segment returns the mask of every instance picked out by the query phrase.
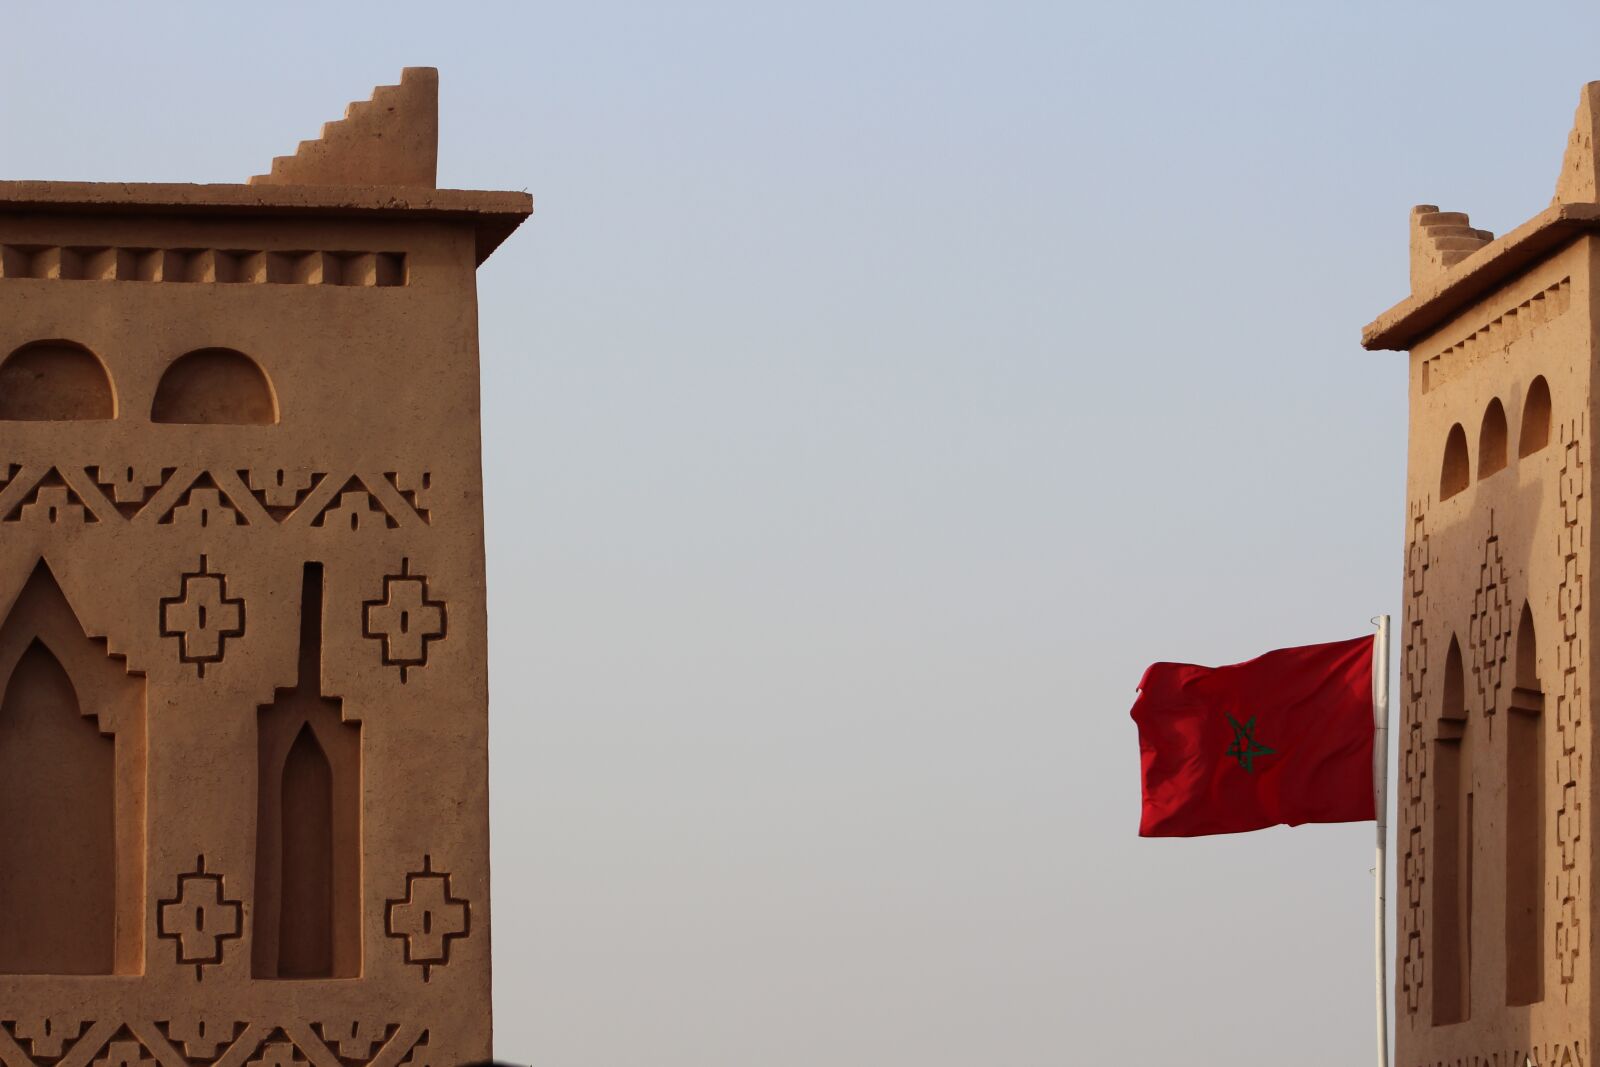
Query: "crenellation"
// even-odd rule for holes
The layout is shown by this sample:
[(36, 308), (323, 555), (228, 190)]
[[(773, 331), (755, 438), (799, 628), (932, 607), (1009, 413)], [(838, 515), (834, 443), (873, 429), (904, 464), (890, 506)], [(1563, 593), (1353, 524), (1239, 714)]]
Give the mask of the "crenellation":
[(319, 138), (301, 141), (293, 155), (274, 158), (269, 174), (250, 177), (250, 185), (364, 185), (433, 187), (436, 181), (437, 125), (437, 71), (432, 68), (405, 68), (400, 84), (376, 87), (370, 100), (349, 103), (343, 118), (323, 124)]
[(1420, 290), (1453, 266), (1492, 241), (1494, 235), (1489, 231), (1472, 227), (1468, 215), (1463, 212), (1444, 212), (1434, 205), (1417, 205), (1411, 211), (1411, 281), (1413, 291)]
[(1553, 198), (1551, 204), (1572, 203), (1591, 203), (1600, 201), (1600, 158), (1596, 153), (1600, 141), (1600, 82), (1590, 82), (1582, 88)]

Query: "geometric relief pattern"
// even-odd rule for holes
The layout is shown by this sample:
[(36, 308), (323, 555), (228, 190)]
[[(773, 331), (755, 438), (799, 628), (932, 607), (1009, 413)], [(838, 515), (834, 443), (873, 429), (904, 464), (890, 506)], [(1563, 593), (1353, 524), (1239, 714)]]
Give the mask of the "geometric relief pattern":
[(357, 531), (364, 529), (394, 529), (399, 525), (359, 475), (351, 475), (332, 501), (321, 511), (313, 522), (312, 526)]
[(427, 664), (429, 642), (444, 638), (447, 632), (446, 602), (429, 598), (426, 576), (409, 572), (409, 557), (404, 557), (398, 574), (384, 576), (381, 597), (363, 602), (363, 636), (382, 642), (382, 661), (385, 665), (398, 666), (402, 683), (406, 682), (408, 669)]
[(385, 476), (389, 481), (425, 523), (431, 523), (430, 515), (432, 507), (432, 481), (431, 472), (427, 470), (408, 469), (404, 470), (387, 472)]
[(428, 1031), (424, 1030), (404, 1059), (400, 1062), (399, 1067), (451, 1067), (446, 1062), (436, 1056), (430, 1043)]
[(309, 1022), (253, 1023), (196, 1012), (162, 1019), (134, 1018), (123, 1024), (115, 1016), (91, 1022), (80, 1014), (68, 1013), (0, 1018), (0, 1064), (10, 1067), (206, 1067), (288, 1067), (308, 1064), (353, 1067), (433, 1066), (427, 1029), (417, 1024), (319, 1018)]
[(1570, 276), (1559, 281), (1475, 329), (1467, 336), (1428, 360), (1423, 367), (1423, 393), (1428, 392), (1463, 373), (1480, 360), (1500, 352), (1528, 330), (1561, 317), (1571, 307), (1572, 289)]
[(318, 475), (310, 469), (303, 468), (248, 468), (237, 472), (252, 493), (274, 521), (281, 522), (300, 505), (316, 483)]
[(162, 637), (178, 638), (180, 661), (196, 665), (198, 677), (204, 678), (205, 665), (222, 661), (225, 653), (227, 639), (241, 637), (245, 631), (245, 606), (242, 598), (227, 596), (225, 575), (208, 571), (207, 555), (201, 554), (199, 571), (183, 573), (178, 594), (160, 599), (160, 631)]
[[(1495, 1052), (1475, 1055), (1468, 1058), (1453, 1058), (1447, 1062), (1450, 1066), (1471, 1064), (1476, 1067), (1526, 1067), (1530, 1064), (1534, 1067), (1586, 1067), (1587, 1062), (1584, 1056), (1580, 1039), (1567, 1042), (1557, 1042), (1507, 1050), (1503, 1053)], [(1446, 1067), (1446, 1063), (1440, 1063), (1437, 1067)]]
[(9, 508), (2, 521), (6, 523), (37, 523), (80, 526), (99, 522), (101, 513), (115, 513), (102, 497), (93, 503), (84, 495), (89, 488), (85, 481), (69, 481), (58, 467), (48, 467), (42, 473), (25, 471), (16, 481), (28, 486), (26, 493)]
[(1555, 951), (1565, 1000), (1578, 974), (1582, 929), (1583, 871), (1588, 861), (1581, 831), (1582, 822), (1583, 770), (1587, 755), (1581, 737), (1584, 694), (1580, 667), (1585, 662), (1583, 645), (1585, 596), (1582, 551), (1587, 539), (1584, 503), (1586, 474), (1579, 442), (1579, 420), (1561, 426), (1563, 458), (1557, 487), (1562, 524), (1556, 539), (1563, 570), (1556, 600), (1560, 625), (1556, 653), (1559, 686), (1555, 699), (1555, 727), (1558, 749), (1556, 760), (1558, 793), (1554, 824), (1559, 863), (1555, 878)]
[[(180, 476), (177, 466), (91, 464), (85, 467), (23, 466), (0, 461), (0, 494), (5, 497), (0, 523), (37, 523), (77, 525), (155, 518), (159, 525), (198, 528), (296, 522), (348, 531), (396, 529), (407, 514), (425, 526), (431, 522), (432, 475), (428, 470), (406, 469), (368, 477), (354, 472), (316, 472), (309, 468), (269, 466), (191, 470)], [(149, 514), (159, 498), (159, 514)]]
[(245, 1061), (245, 1067), (295, 1067), (309, 1062), (305, 1054), (281, 1028), (275, 1028), (267, 1036), (254, 1056)]
[(51, 1065), (60, 1060), (71, 1043), (82, 1035), (86, 1023), (82, 1015), (59, 1014), (50, 1016), (23, 1016), (13, 1020), (0, 1019), (0, 1027), (12, 1040), (21, 1044), (34, 1062), (41, 1065)]
[(406, 963), (421, 966), (425, 983), (430, 979), (432, 967), (448, 964), (451, 941), (469, 935), (470, 908), (466, 900), (451, 896), (449, 873), (432, 871), (430, 855), (425, 855), (422, 870), (407, 874), (405, 897), (386, 900), (385, 927), (388, 936), (404, 941), (404, 958)]
[(1469, 641), (1472, 658), (1472, 669), (1482, 710), (1486, 716), (1493, 716), (1497, 708), (1511, 639), (1512, 607), (1507, 585), (1507, 577), (1499, 539), (1494, 533), (1494, 513), (1490, 509), (1490, 533), (1485, 542), (1469, 627)]
[(242, 901), (225, 899), (223, 878), (220, 874), (208, 873), (205, 868), (205, 857), (200, 855), (194, 872), (178, 875), (176, 896), (158, 901), (158, 936), (176, 942), (178, 963), (194, 966), (197, 980), (203, 979), (203, 966), (219, 964), (223, 957), (223, 943), (242, 936)]
[(288, 284), (360, 287), (389, 287), (409, 284), (405, 252), (343, 251), (276, 251), (179, 248), (171, 249), (13, 245), (0, 245), (0, 279), (71, 280), (204, 284)]
[(1402, 722), (1399, 812), (1400, 833), (1405, 835), (1399, 872), (1401, 899), (1398, 903), (1400, 971), (1396, 981), (1407, 1015), (1418, 1012), (1424, 983), (1423, 910), (1426, 855), (1423, 832), (1427, 751), (1423, 730), (1423, 699), (1427, 666), (1427, 644), (1424, 627), (1426, 579), (1431, 560), (1424, 501), (1411, 503), (1406, 558), (1406, 595), (1403, 618), (1403, 659)]
[(91, 1061), (90, 1067), (159, 1067), (159, 1062), (151, 1051), (124, 1025), (115, 1032), (99, 1055)]
[(201, 472), (189, 485), (178, 500), (172, 504), (158, 520), (158, 524), (199, 529), (248, 524), (235, 501), (209, 473)]
[(89, 468), (95, 480), (109, 495), (118, 512), (125, 518), (131, 518), (143, 507), (174, 472), (176, 468), (136, 465), (97, 465)]
[(223, 1051), (234, 1044), (247, 1027), (242, 1020), (220, 1018), (208, 1015), (195, 1014), (170, 1020), (156, 1020), (155, 1024), (159, 1031), (192, 1067), (205, 1067), (215, 1062)]
[(316, 1023), (312, 1025), (318, 1037), (337, 1055), (339, 1062), (347, 1067), (362, 1067), (371, 1062), (376, 1051), (387, 1043), (399, 1028), (397, 1024), (384, 1024), (368, 1019), (359, 1019), (341, 1023)]

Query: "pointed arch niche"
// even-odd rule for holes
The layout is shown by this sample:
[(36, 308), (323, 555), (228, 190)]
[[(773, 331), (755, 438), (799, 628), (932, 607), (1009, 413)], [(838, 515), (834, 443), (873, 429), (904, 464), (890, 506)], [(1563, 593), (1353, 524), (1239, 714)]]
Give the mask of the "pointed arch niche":
[(1466, 686), (1462, 656), (1457, 639), (1451, 635), (1443, 674), (1441, 707), (1436, 726), (1433, 777), (1433, 957), (1434, 961), (1433, 1024), (1438, 1026), (1467, 1020), (1470, 1009), (1471, 939), (1473, 905), (1472, 890), (1473, 792), (1472, 725), (1465, 706)]
[(0, 912), (0, 974), (142, 974), (143, 944), (146, 744), (144, 679), (107, 654), (104, 640), (89, 639), (47, 564), (39, 561), (0, 626)]
[(257, 866), (252, 971), (255, 978), (302, 979), (358, 977), (361, 973), (361, 744), (359, 723), (343, 722), (340, 700), (321, 693), (323, 574), (321, 563), (307, 563), (303, 572), (298, 682), (293, 689), (283, 691), (258, 713), (258, 785)]
[(1506, 965), (1506, 1003), (1513, 1005), (1531, 1004), (1543, 1000), (1545, 767), (1543, 712), (1544, 700), (1533, 617), (1529, 604), (1524, 604), (1516, 636), (1515, 679), (1507, 720), (1507, 758)]

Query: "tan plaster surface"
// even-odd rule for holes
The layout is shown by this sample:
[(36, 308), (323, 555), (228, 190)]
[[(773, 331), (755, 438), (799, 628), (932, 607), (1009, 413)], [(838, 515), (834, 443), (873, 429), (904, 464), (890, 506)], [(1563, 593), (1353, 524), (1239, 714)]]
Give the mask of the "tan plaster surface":
[[(0, 1061), (8, 1067), (82, 1067), (86, 1064), (416, 1066), (481, 1059), (491, 1053), (486, 658), (475, 268), (532, 208), (526, 194), (432, 190), (436, 108), (383, 113), (407, 152), (315, 150), (288, 173), (303, 184), (205, 186), (0, 182), (0, 775), (0, 825), (23, 818), (31, 829), (0, 834)], [(428, 100), (437, 78), (409, 73)]]
[(1412, 294), (1365, 329), (1364, 345), (1409, 349), (1410, 440), (1408, 457), (1404, 613), (1397, 640), (1400, 668), (1396, 810), (1396, 1049), (1400, 1067), (1479, 1062), (1552, 1065), (1592, 1063), (1595, 1014), (1593, 799), (1589, 702), (1594, 632), (1587, 590), (1594, 563), (1593, 388), (1597, 333), (1600, 203), (1594, 202), (1591, 95), (1586, 86), (1553, 206), (1500, 239), (1472, 228), (1464, 215), (1424, 205), (1412, 213)]

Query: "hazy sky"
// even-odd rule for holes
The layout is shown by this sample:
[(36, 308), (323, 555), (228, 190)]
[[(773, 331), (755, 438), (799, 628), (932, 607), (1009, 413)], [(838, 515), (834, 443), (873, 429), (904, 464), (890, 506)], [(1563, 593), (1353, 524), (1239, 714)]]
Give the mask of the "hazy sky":
[(480, 272), (491, 627), (497, 1049), (502, 1058), (557, 1067), (818, 1067), (822, 1065), (1353, 1064), (1371, 1057), (1370, 828), (1316, 827), (1201, 840), (1139, 841), (1136, 733), (1127, 713), (1141, 669), (1155, 658), (1228, 663), (1276, 646), (1353, 636), (1400, 603), (1405, 413), (1403, 356), (1361, 352), (1358, 327), (1407, 292), (1406, 210), (1433, 201), (1502, 233), (1548, 203), (1581, 83), (1600, 75), (1600, 6), (1472, 4), (903, 4), (8, 5), (1, 175), (10, 178), (242, 181), (409, 64), (441, 68), (441, 185), (531, 190), (537, 214)]

